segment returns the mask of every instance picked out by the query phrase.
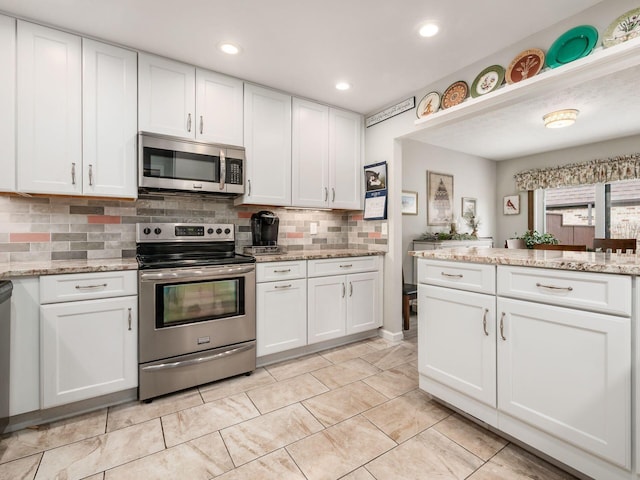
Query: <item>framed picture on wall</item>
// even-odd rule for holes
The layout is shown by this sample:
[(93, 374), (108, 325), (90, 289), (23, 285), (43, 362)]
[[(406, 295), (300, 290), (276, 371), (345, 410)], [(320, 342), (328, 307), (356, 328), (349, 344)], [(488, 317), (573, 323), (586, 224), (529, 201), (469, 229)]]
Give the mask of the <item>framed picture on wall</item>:
[(434, 226), (449, 226), (453, 219), (453, 201), (454, 197), (453, 182), (453, 175), (427, 171), (427, 225)]
[(503, 215), (512, 215), (520, 213), (520, 195), (519, 194), (515, 195), (509, 195), (503, 197)]
[(477, 201), (475, 198), (466, 197), (462, 197), (461, 210), (461, 215), (463, 218), (476, 217), (477, 213), (476, 207)]
[(402, 211), (401, 209), (403, 215), (418, 215), (418, 200), (417, 202), (418, 193), (411, 191), (402, 191)]

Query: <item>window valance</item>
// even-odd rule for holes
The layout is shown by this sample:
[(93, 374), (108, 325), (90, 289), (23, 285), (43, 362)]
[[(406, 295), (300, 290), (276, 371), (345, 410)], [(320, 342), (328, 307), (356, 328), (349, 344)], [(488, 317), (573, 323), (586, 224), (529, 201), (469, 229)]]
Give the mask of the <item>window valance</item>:
[(640, 178), (640, 153), (633, 154), (564, 165), (555, 167), (527, 170), (514, 175), (517, 189), (521, 191), (526, 190), (534, 190), (542, 188), (554, 188), (566, 186), (584, 185), (598, 183), (605, 183), (615, 181), (636, 179)]

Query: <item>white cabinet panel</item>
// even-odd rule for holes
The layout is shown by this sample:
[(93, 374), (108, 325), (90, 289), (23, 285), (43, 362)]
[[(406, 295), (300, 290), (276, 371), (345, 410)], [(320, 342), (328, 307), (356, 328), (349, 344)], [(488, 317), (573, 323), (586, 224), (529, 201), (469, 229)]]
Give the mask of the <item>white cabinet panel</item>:
[(15, 137), (16, 79), (16, 20), (11, 18), (0, 15), (0, 169), (3, 173), (0, 177), (0, 191), (15, 191), (16, 187), (16, 141)]
[(345, 276), (328, 276), (330, 277), (308, 278), (308, 343), (311, 344), (343, 336), (346, 334), (345, 318), (346, 314), (346, 295), (347, 287), (345, 283)]
[(308, 261), (308, 276), (310, 277), (347, 274), (378, 270), (379, 266), (379, 258), (376, 254), (369, 256), (321, 259)]
[(307, 263), (304, 259), (299, 261), (288, 261), (280, 262), (258, 263), (256, 266), (256, 282), (264, 282), (285, 280), (292, 279), (306, 279), (307, 269)]
[(428, 284), (482, 293), (495, 294), (496, 274), (496, 267), (492, 265), (488, 265), (467, 263), (419, 259), (418, 262), (418, 282)]
[(137, 57), (135, 52), (83, 38), (83, 191), (85, 195), (108, 196), (135, 198), (137, 194), (137, 177), (136, 173), (137, 157), (136, 137), (137, 128)]
[(17, 33), (17, 110), (18, 190), (25, 192), (75, 194), (82, 193), (82, 175), (81, 38), (77, 36), (18, 20)]
[(196, 69), (196, 122), (195, 137), (200, 141), (239, 146), (243, 146), (243, 81), (201, 69)]
[(367, 331), (381, 326), (380, 298), (378, 284), (380, 276), (378, 272), (369, 272), (365, 273), (348, 275), (346, 279), (348, 291), (346, 317), (346, 333), (349, 334)]
[(96, 299), (137, 294), (138, 285), (137, 280), (137, 271), (132, 270), (128, 271), (117, 271), (51, 275), (40, 277), (40, 303), (43, 304)]
[(329, 208), (358, 210), (362, 208), (361, 190), (362, 166), (361, 160), (362, 140), (362, 117), (357, 114), (331, 108), (329, 114), (329, 182), (330, 186), (329, 203)]

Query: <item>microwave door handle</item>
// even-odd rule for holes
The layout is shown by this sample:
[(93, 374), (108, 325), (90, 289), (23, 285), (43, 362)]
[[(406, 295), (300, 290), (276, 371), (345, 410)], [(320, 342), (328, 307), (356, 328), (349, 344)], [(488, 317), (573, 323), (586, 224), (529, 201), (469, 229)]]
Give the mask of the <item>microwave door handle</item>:
[(220, 152), (220, 190), (224, 190), (225, 188), (226, 170), (226, 160), (225, 151), (221, 149)]

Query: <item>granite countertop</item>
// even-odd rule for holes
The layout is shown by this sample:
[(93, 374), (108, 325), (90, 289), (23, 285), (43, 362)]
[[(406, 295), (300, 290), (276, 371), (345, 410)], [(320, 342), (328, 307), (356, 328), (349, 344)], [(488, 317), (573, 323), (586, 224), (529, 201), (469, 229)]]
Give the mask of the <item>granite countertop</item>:
[(640, 275), (640, 256), (636, 254), (608, 254), (600, 252), (586, 252), (495, 248), (470, 247), (472, 248), (449, 248), (437, 250), (409, 251), (410, 255), (420, 258), (490, 264), (534, 267), (567, 270), (588, 272), (633, 275)]
[(361, 256), (383, 255), (387, 252), (352, 249), (328, 249), (326, 250), (301, 250), (291, 251), (285, 254), (255, 255), (256, 261), (260, 263), (284, 261), (305, 260), (316, 259), (337, 258)]
[(138, 270), (138, 265), (135, 258), (119, 258), (117, 259), (75, 260), (62, 260), (31, 262), (17, 262), (4, 264), (0, 264), (0, 279), (6, 279), (18, 277), (60, 274), (98, 272), (111, 271)]

